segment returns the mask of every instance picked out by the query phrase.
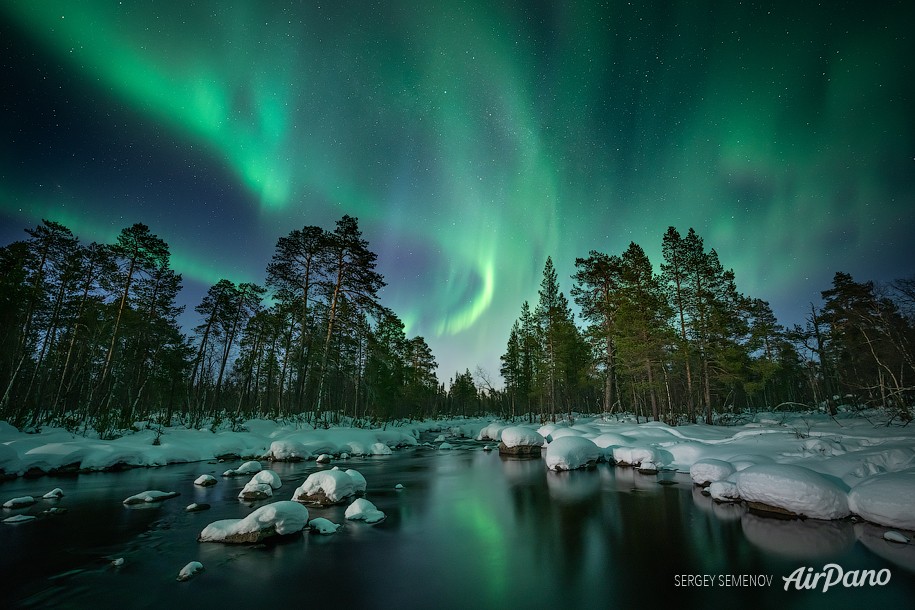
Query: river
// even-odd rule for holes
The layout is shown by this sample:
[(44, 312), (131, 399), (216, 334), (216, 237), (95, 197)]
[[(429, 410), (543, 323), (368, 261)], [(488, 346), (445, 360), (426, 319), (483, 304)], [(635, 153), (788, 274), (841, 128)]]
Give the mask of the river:
[[(911, 608), (915, 597), (915, 544), (897, 546), (880, 539), (886, 528), (846, 521), (784, 520), (758, 516), (737, 505), (717, 505), (693, 487), (686, 474), (664, 473), (660, 477), (603, 464), (586, 471), (549, 473), (541, 460), (506, 459), (472, 441), (460, 441), (449, 451), (421, 447), (395, 451), (394, 455), (347, 459), (336, 464), (360, 471), (368, 481), (367, 496), (388, 518), (377, 526), (344, 520), (345, 506), (309, 510), (312, 518), (322, 516), (346, 526), (330, 537), (307, 533), (264, 545), (240, 546), (196, 542), (197, 533), (213, 520), (246, 516), (254, 505), (242, 503), (235, 497), (249, 477), (222, 479), (221, 472), (239, 463), (198, 463), (57, 478), (21, 479), (0, 483), (0, 499), (41, 494), (60, 486), (66, 495), (57, 502), (42, 501), (28, 513), (53, 504), (67, 509), (67, 513), (22, 524), (0, 526), (0, 598), (4, 607), (155, 608), (317, 607), (322, 608), (566, 608), (653, 607), (830, 608), (860, 607), (875, 603), (886, 608)], [(845, 570), (889, 570), (889, 584), (798, 591), (783, 580), (802, 567), (817, 572), (831, 562)], [(273, 500), (287, 500), (307, 475), (322, 467), (313, 462), (264, 464), (277, 472), (284, 482)], [(140, 508), (123, 507), (122, 499), (148, 489), (181, 492), (180, 497)], [(203, 563), (206, 571), (188, 582), (176, 582), (177, 572), (192, 559)], [(194, 479), (205, 472), (220, 478), (211, 489), (193, 486)], [(213, 508), (197, 514), (184, 511), (191, 502), (208, 502)], [(116, 557), (125, 559), (120, 568), (111, 564)]]

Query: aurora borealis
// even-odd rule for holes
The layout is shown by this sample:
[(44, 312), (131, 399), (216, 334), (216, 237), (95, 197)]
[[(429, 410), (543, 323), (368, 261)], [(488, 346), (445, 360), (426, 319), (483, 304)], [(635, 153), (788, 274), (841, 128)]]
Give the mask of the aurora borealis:
[(0, 162), (0, 243), (7, 244), (44, 217), (64, 223), (84, 241), (112, 241), (122, 227), (141, 221), (171, 245), (174, 269), (183, 274), (187, 324), (195, 323), (193, 307), (218, 278), (260, 282), (278, 237), (307, 224), (330, 228), (342, 214), (356, 215), (388, 283), (381, 299), (403, 319), (410, 335), (424, 335), (440, 363), (440, 378), (480, 365), (498, 382), (498, 358), (523, 299), (535, 300), (545, 257), (552, 256), (567, 293), (575, 257), (594, 249), (618, 254), (636, 240), (658, 266), (661, 237), (670, 224), (685, 232), (691, 225), (735, 272), (740, 291), (770, 301), (781, 322), (793, 325), (839, 269), (861, 279), (887, 280), (915, 274), (915, 6), (908, 2), (761, 3), (493, 2), (84, 2), (0, 0), (0, 43), (3, 80)]

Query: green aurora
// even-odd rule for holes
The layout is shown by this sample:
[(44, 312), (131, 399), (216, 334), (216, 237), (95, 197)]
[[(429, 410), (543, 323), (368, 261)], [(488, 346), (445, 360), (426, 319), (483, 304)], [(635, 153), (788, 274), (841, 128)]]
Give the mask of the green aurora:
[(111, 241), (123, 226), (144, 221), (171, 245), (175, 269), (184, 274), (189, 312), (207, 287), (221, 277), (260, 282), (277, 237), (309, 223), (330, 227), (344, 212), (358, 217), (388, 283), (382, 299), (402, 317), (410, 334), (425, 335), (442, 366), (441, 377), (480, 364), (497, 379), (498, 358), (523, 299), (535, 300), (545, 258), (552, 255), (567, 293), (575, 257), (594, 249), (617, 254), (634, 240), (659, 264), (661, 237), (667, 226), (694, 227), (735, 271), (741, 291), (771, 301), (783, 323), (793, 323), (839, 269), (870, 280), (912, 275), (915, 204), (915, 36), (911, 32), (915, 8), (908, 2), (766, 3), (484, 2), (302, 2), (1, 2), (8, 99), (4, 101), (4, 145), (0, 154), (0, 233), (7, 243), (44, 217), (62, 221), (84, 240)]

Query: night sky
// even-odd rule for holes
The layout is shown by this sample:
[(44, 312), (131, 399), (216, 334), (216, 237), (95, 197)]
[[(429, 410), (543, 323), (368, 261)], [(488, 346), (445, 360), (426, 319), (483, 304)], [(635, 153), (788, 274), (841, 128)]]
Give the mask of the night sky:
[(388, 283), (381, 300), (406, 322), (408, 335), (424, 335), (439, 362), (441, 379), (480, 364), (498, 384), (499, 358), (523, 299), (535, 302), (545, 258), (552, 255), (566, 294), (575, 259), (593, 249), (619, 254), (634, 240), (659, 264), (661, 237), (669, 225), (695, 229), (735, 273), (740, 291), (770, 301), (782, 324), (794, 324), (840, 269), (859, 279), (890, 280), (915, 274), (915, 2), (632, 2), (443, 1), (385, 2), (93, 2), (0, 0), (0, 135), (0, 244), (10, 243), (45, 217), (66, 224), (84, 241), (113, 241), (122, 228), (141, 221), (170, 244), (174, 268), (184, 276), (185, 329), (197, 323), (193, 307), (218, 278), (262, 283), (277, 238), (307, 224), (331, 228), (343, 214), (355, 215)]

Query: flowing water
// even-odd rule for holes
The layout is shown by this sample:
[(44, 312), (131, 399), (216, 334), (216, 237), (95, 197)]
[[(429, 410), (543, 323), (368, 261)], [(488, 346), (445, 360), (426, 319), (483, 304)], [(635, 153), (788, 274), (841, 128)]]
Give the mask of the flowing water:
[[(875, 603), (884, 608), (912, 608), (915, 603), (915, 543), (901, 547), (882, 540), (884, 528), (862, 523), (775, 519), (748, 513), (743, 506), (717, 505), (692, 486), (687, 475), (666, 473), (659, 478), (604, 464), (588, 471), (549, 473), (541, 460), (507, 459), (481, 450), (481, 444), (465, 441), (449, 452), (426, 448), (400, 450), (391, 456), (348, 459), (338, 465), (359, 470), (368, 481), (367, 496), (388, 518), (377, 526), (344, 520), (345, 506), (309, 510), (312, 518), (322, 516), (346, 525), (335, 535), (302, 534), (268, 544), (239, 546), (196, 542), (197, 533), (213, 520), (244, 517), (253, 508), (235, 497), (249, 477), (223, 479), (220, 473), (238, 463), (200, 463), (62, 478), (21, 479), (0, 483), (0, 500), (25, 495), (39, 496), (59, 485), (66, 495), (58, 501), (41, 500), (30, 508), (1, 514), (36, 513), (54, 504), (68, 509), (64, 514), (17, 525), (0, 525), (0, 607), (153, 608), (319, 607), (324, 608), (519, 608), (700, 607), (738, 604), (743, 608), (852, 608)], [(892, 579), (885, 586), (845, 587), (785, 592), (783, 578), (806, 566), (817, 572), (831, 562), (845, 570), (889, 570)], [(322, 467), (311, 462), (270, 465), (285, 483), (272, 499), (287, 500), (307, 475)], [(138, 508), (122, 506), (122, 499), (148, 489), (181, 492), (178, 498)], [(176, 582), (178, 571), (192, 559), (203, 563), (206, 572), (187, 582)], [(206, 472), (221, 478), (214, 488), (195, 487), (193, 479)], [(761, 586), (732, 586), (741, 574), (772, 583)], [(187, 514), (184, 507), (194, 501), (211, 503), (211, 510)], [(689, 575), (705, 576), (704, 586), (676, 586), (697, 583)], [(123, 566), (113, 567), (112, 560), (123, 557)]]

